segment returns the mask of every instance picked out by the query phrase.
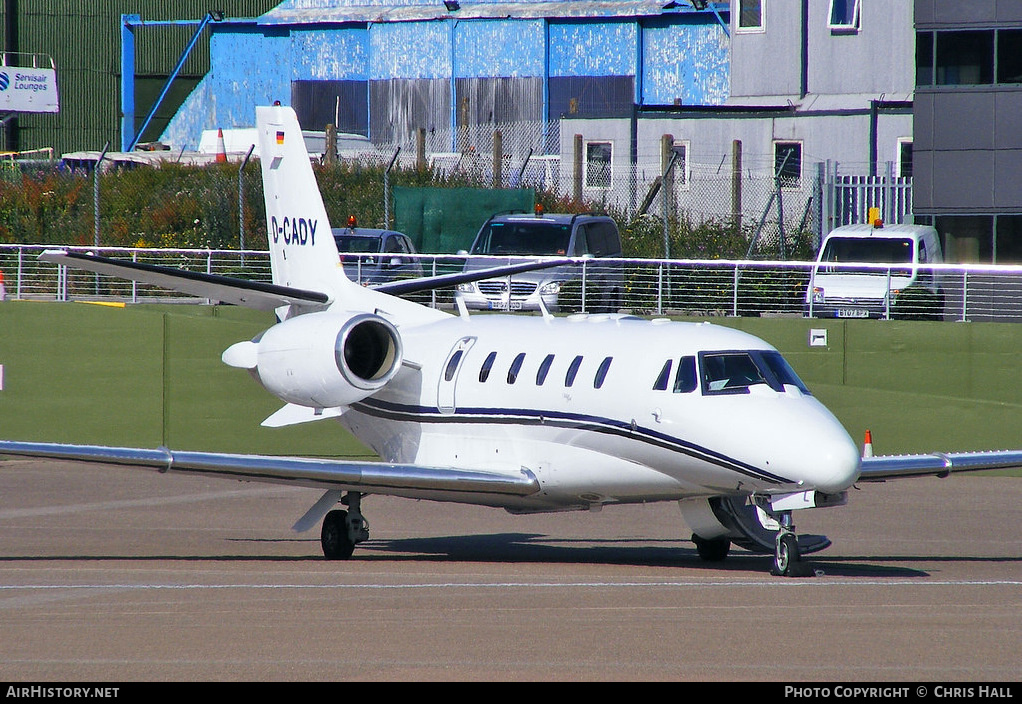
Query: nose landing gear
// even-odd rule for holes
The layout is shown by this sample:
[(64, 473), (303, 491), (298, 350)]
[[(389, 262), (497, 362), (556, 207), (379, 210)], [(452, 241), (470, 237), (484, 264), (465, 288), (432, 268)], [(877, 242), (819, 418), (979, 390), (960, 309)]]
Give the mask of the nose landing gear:
[(790, 511), (783, 511), (776, 517), (780, 526), (776, 538), (772, 574), (780, 576), (793, 577), (799, 577), (808, 576), (813, 574), (812, 568), (801, 560), (801, 553)]

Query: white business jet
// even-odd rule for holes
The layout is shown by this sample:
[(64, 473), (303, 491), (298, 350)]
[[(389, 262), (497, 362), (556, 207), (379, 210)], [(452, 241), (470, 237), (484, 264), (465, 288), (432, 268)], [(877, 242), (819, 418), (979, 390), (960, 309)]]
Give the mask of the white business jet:
[(789, 576), (806, 572), (802, 556), (830, 545), (824, 536), (795, 535), (794, 510), (841, 505), (854, 482), (1022, 465), (1022, 451), (863, 458), (840, 422), (812, 395), (778, 351), (758, 338), (726, 327), (615, 315), (532, 316), (448, 314), (394, 295), (563, 263), (562, 259), (362, 288), (345, 277), (296, 115), (290, 107), (257, 107), (257, 122), (274, 283), (263, 284), (60, 251), (40, 255), (46, 261), (155, 284), (206, 298), (277, 312), (279, 322), (252, 340), (237, 343), (222, 353), (225, 364), (245, 370), (286, 404), (263, 423), (275, 427), (334, 418), (381, 457), (380, 463), (0, 441), (0, 453), (94, 461), (318, 488), (326, 492), (294, 526), (305, 531), (322, 521), (321, 546), (328, 559), (346, 559), (369, 534), (360, 499), (375, 494), (486, 505), (517, 513), (599, 509), (606, 505), (676, 500), (702, 559), (724, 560), (733, 544), (774, 555), (773, 572)]

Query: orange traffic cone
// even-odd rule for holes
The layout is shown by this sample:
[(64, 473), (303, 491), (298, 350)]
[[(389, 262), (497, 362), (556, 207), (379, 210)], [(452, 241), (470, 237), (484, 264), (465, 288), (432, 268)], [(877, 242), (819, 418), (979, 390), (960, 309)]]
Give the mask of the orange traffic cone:
[(215, 158), (215, 163), (226, 163), (227, 159), (223, 134), (222, 129), (218, 129), (217, 144), (217, 150)]
[(868, 428), (865, 432), (863, 451), (863, 458), (868, 458), (873, 457), (873, 448), (872, 443), (871, 432)]

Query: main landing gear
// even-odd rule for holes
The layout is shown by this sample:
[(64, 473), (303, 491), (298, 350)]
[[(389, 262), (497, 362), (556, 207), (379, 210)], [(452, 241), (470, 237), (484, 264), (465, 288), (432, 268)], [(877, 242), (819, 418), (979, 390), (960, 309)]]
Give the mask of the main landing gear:
[(360, 505), (362, 494), (355, 492), (349, 492), (341, 499), (341, 503), (347, 506), (348, 510), (338, 509), (330, 511), (324, 518), (321, 533), (321, 544), (325, 558), (329, 560), (342, 560), (350, 558), (356, 544), (367, 540), (369, 536), (368, 524), (361, 512)]

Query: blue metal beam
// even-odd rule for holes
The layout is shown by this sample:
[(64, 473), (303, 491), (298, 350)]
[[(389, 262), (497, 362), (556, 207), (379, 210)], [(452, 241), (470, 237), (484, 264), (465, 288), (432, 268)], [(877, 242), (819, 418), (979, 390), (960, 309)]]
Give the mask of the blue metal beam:
[[(222, 14), (214, 17), (213, 13), (208, 13), (200, 20), (143, 21), (139, 15), (126, 14), (122, 16), (122, 50), (121, 55), (122, 81), (122, 127), (121, 142), (123, 151), (132, 151), (150, 123), (206, 26), (210, 21), (222, 21)], [(134, 28), (142, 25), (157, 26), (188, 25), (199, 25), (166, 82), (162, 90), (137, 133), (134, 129), (135, 105), (134, 83), (135, 71), (134, 53), (135, 47)]]

